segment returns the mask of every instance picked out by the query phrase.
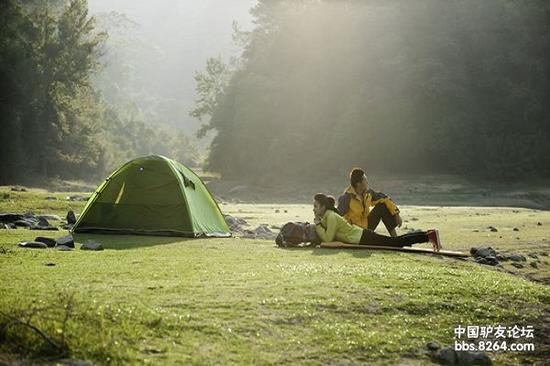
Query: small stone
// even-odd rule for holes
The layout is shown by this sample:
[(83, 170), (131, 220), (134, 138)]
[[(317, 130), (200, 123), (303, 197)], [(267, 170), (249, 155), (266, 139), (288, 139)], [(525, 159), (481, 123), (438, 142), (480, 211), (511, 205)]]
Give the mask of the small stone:
[(530, 261), (530, 266), (536, 269), (538, 269), (538, 265), (537, 262), (533, 261), (531, 263)]
[(25, 242), (21, 242), (17, 245), (20, 247), (26, 248), (30, 248), (45, 249), (49, 247), (45, 244), (40, 242), (32, 241), (23, 241)]
[(80, 195), (73, 195), (69, 196), (66, 196), (66, 200), (73, 201), (87, 201), (89, 197), (85, 197)]
[(480, 352), (459, 351), (455, 351), (453, 347), (446, 347), (437, 351), (432, 351), (431, 355), (432, 359), (443, 365), (492, 365), (492, 361), (491, 360), (486, 353)]
[(457, 358), (457, 365), (493, 365), (491, 360), (486, 353), (480, 352), (458, 351), (460, 352), (456, 352)]
[(489, 256), (496, 257), (497, 254), (495, 250), (491, 247), (472, 247), (470, 250), (471, 255), (475, 257), (487, 257)]
[(44, 216), (39, 216), (38, 219), (38, 224), (36, 225), (43, 227), (49, 227), (50, 225), (46, 218), (42, 217)]
[(476, 259), (475, 257), (475, 262), (477, 262), (479, 264), (487, 264), (487, 262), (484, 257), (477, 257)]
[(436, 351), (436, 350), (440, 349), (440, 347), (438, 343), (434, 341), (430, 341), (432, 342), (428, 342), (427, 345), (428, 350), (432, 351)]
[(72, 251), (73, 249), (74, 248), (64, 245), (58, 245), (56, 248), (57, 250), (62, 251)]
[(80, 248), (82, 250), (86, 250), (99, 251), (104, 250), (103, 246), (99, 243), (89, 240), (88, 240), (82, 244)]
[(51, 196), (47, 196), (45, 199), (49, 201), (54, 201), (58, 200), (57, 197)]
[(13, 223), (16, 221), (23, 219), (23, 215), (10, 213), (0, 213), (0, 222), (5, 223)]
[(519, 228), (515, 227), (514, 226), (513, 231), (520, 231)]
[(488, 256), (484, 258), (489, 266), (490, 265), (494, 266), (499, 264), (498, 260), (493, 256)]
[(492, 232), (498, 232), (498, 229), (496, 227), (492, 226), (488, 226), (488, 229)]
[(76, 223), (76, 216), (74, 212), (75, 211), (69, 210), (66, 216), (67, 223), (73, 225)]
[(43, 214), (45, 215), (40, 215), (36, 216), (38, 219), (43, 218), (47, 220), (58, 221), (62, 220), (61, 219), (58, 215), (52, 214)]
[(542, 226), (542, 223), (540, 222), (537, 223), (538, 226)]
[(526, 261), (526, 257), (520, 254), (510, 254), (512, 255), (508, 255), (508, 259), (515, 262), (524, 261)]
[(446, 347), (438, 351), (435, 357), (438, 361), (445, 365), (455, 365), (456, 359), (456, 351), (450, 347)]
[(66, 247), (74, 248), (74, 240), (71, 234), (68, 235), (64, 236), (57, 239), (56, 240), (58, 246), (68, 246)]
[(43, 237), (36, 237), (34, 241), (43, 243), (45, 244), (49, 247), (54, 247), (56, 244), (56, 240), (51, 238)]
[(60, 230), (58, 228), (50, 225), (46, 226), (38, 225), (33, 225), (28, 228), (31, 230), (43, 230), (56, 231)]
[(538, 259), (538, 257), (536, 253), (529, 253), (528, 256), (534, 259)]
[(275, 213), (278, 213), (281, 212), (277, 209), (276, 208)]
[(16, 227), (25, 227), (30, 228), (32, 225), (33, 227), (33, 223), (28, 221), (27, 219), (20, 219), (22, 220), (18, 220), (13, 223)]
[(53, 263), (45, 263), (45, 266), (54, 266), (57, 264)]
[(523, 268), (525, 267), (521, 264), (516, 262), (510, 263), (513, 264), (511, 265), (519, 269)]

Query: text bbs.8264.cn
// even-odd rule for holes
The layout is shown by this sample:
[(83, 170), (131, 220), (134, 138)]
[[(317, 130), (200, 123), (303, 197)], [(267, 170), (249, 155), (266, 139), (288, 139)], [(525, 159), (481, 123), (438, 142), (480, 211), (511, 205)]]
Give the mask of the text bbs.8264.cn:
[(534, 329), (532, 325), (524, 326), (515, 325), (511, 326), (496, 325), (496, 326), (459, 325), (454, 329), (455, 341), (455, 351), (476, 351), (491, 352), (500, 351), (523, 352), (531, 352), (535, 350), (534, 337)]

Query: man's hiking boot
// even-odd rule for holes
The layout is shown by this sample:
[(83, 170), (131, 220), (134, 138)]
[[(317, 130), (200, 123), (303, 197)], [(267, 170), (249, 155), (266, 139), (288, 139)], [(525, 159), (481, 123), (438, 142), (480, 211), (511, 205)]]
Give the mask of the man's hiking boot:
[(441, 242), (439, 237), (439, 233), (437, 229), (432, 229), (427, 231), (428, 239), (429, 241), (432, 245), (434, 252), (439, 252), (442, 247)]

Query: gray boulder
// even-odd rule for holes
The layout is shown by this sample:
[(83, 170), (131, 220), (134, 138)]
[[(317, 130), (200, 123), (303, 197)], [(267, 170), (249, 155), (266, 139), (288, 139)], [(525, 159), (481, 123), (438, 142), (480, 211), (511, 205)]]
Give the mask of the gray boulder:
[(427, 346), (431, 356), (432, 360), (442, 365), (459, 365), (463, 366), (474, 365), (492, 365), (492, 361), (486, 353), (482, 352), (459, 351), (455, 351), (453, 347), (437, 348), (433, 346), (434, 342), (430, 342)]
[(509, 260), (516, 262), (525, 261), (526, 261), (526, 257), (520, 254), (511, 254), (507, 256)]
[(51, 238), (43, 237), (36, 237), (34, 241), (36, 242), (40, 242), (45, 244), (49, 247), (54, 247), (56, 244), (56, 240)]
[(496, 257), (492, 256), (488, 256), (486, 257), (476, 257), (475, 260), (477, 263), (482, 264), (494, 266), (496, 266), (500, 263), (499, 262)]
[(52, 226), (44, 226), (34, 225), (28, 228), (31, 230), (41, 230), (52, 231), (56, 231), (60, 230), (56, 227)]
[(271, 229), (270, 231), (269, 225), (265, 224), (261, 224), (256, 228), (252, 231), (250, 237), (255, 238), (264, 239), (268, 240), (275, 239), (276, 235)]
[(52, 214), (44, 214), (42, 215), (37, 215), (36, 218), (40, 220), (42, 218), (46, 220), (56, 221), (60, 221), (61, 219), (58, 215)]
[(34, 230), (53, 230), (57, 231), (59, 229), (58, 228), (51, 225), (50, 224), (44, 217), (38, 216), (39, 217), (35, 217), (36, 223), (30, 226), (29, 229)]
[(73, 225), (75, 224), (77, 220), (74, 211), (70, 210), (67, 214), (66, 217), (67, 223)]
[(62, 251), (72, 251), (73, 249), (74, 248), (64, 245), (58, 245), (56, 248), (57, 250)]
[(495, 257), (496, 259), (497, 253), (492, 247), (472, 247), (470, 250), (471, 255), (475, 257), (475, 258), (482, 257)]
[(0, 213), (0, 223), (13, 223), (19, 220), (23, 219), (23, 215), (10, 213)]
[(72, 195), (70, 196), (66, 196), (66, 200), (73, 201), (87, 201), (88, 198), (80, 195)]
[(99, 243), (95, 242), (91, 240), (87, 240), (81, 245), (80, 249), (82, 250), (86, 250), (99, 251), (104, 250), (103, 246)]
[(22, 220), (18, 220), (13, 223), (16, 227), (24, 227), (29, 228), (35, 225), (35, 223), (30, 221), (27, 219), (20, 219)]
[(75, 246), (74, 243), (74, 239), (71, 234), (67, 235), (66, 235), (57, 239), (56, 240), (57, 245), (60, 246), (66, 246), (72, 248), (76, 247)]
[(31, 241), (23, 241), (25, 242), (21, 242), (17, 245), (20, 247), (26, 248), (30, 248), (45, 249), (49, 247), (45, 244), (41, 242)]

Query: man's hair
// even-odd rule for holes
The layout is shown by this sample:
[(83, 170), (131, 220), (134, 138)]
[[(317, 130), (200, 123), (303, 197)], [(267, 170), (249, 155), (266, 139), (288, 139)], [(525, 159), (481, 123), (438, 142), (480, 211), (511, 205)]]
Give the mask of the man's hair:
[(362, 181), (364, 176), (365, 176), (365, 172), (362, 169), (358, 168), (353, 168), (350, 173), (350, 183), (352, 187), (355, 187), (356, 184)]

